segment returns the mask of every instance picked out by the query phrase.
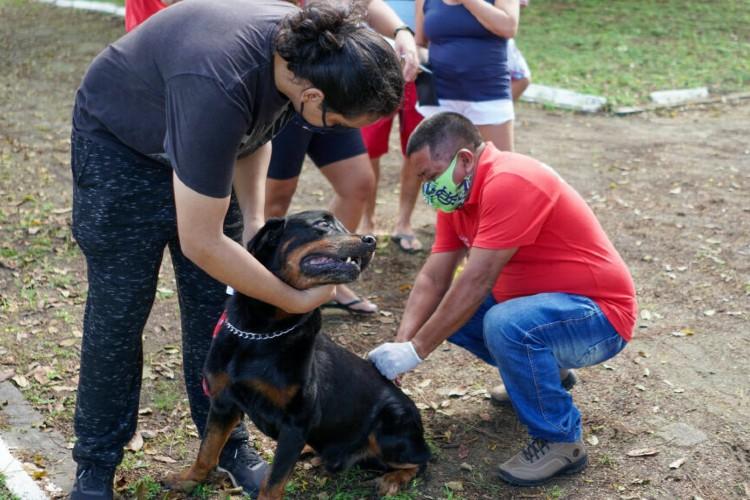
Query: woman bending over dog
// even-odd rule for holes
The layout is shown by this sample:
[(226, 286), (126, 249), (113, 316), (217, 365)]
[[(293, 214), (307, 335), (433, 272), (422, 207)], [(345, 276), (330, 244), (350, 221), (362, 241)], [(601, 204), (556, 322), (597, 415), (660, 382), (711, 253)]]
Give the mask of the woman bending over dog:
[[(359, 15), (350, 9), (320, 4), (301, 10), (289, 3), (267, 0), (193, 0), (162, 10), (100, 53), (89, 68), (78, 91), (73, 114), (72, 163), (74, 186), (73, 232), (87, 261), (89, 289), (86, 305), (75, 426), (77, 441), (72, 454), (79, 467), (71, 499), (112, 499), (113, 476), (124, 447), (136, 430), (143, 354), (141, 336), (153, 302), (164, 248), (168, 246), (175, 271), (181, 311), (184, 375), (193, 420), (203, 436), (209, 402), (201, 389), (201, 368), (211, 340), (211, 332), (224, 306), (224, 285), (292, 313), (308, 312), (333, 297), (333, 285), (301, 290), (290, 287), (270, 273), (239, 244), (243, 224), (257, 228), (263, 212), (263, 195), (271, 138), (291, 119), (322, 127), (361, 127), (393, 112), (401, 100), (404, 81), (397, 55), (381, 37), (360, 24)], [(237, 426), (218, 462), (247, 493), (254, 494), (268, 467), (248, 444), (247, 430)]]

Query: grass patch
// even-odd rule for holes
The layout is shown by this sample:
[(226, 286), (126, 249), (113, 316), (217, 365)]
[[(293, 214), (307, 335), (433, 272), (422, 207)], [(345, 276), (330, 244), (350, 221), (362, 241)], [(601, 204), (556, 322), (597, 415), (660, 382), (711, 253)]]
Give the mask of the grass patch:
[(600, 0), (535, 0), (522, 13), (517, 42), (531, 68), (535, 82), (608, 97), (612, 105), (628, 105), (648, 102), (648, 93), (658, 90), (708, 85), (712, 92), (724, 93), (746, 89), (750, 86), (750, 11), (745, 0), (718, 0), (710, 2), (684, 1), (677, 0), (612, 2)]
[(6, 479), (4, 475), (0, 472), (0, 500), (20, 500), (18, 496), (12, 494), (6, 485)]

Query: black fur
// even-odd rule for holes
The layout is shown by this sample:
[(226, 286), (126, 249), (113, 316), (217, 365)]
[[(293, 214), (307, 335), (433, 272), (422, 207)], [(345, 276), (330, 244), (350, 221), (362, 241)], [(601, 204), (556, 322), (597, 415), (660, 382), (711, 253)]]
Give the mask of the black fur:
[[(264, 333), (283, 330), (299, 323), (290, 333), (270, 340), (245, 340), (223, 328), (214, 339), (206, 363), (205, 372), (212, 397), (210, 424), (231, 421), (230, 416), (242, 410), (262, 432), (279, 442), (265, 491), (271, 491), (284, 484), (306, 443), (319, 454), (328, 470), (335, 472), (364, 461), (385, 471), (402, 469), (398, 465), (411, 464), (423, 469), (430, 457), (419, 412), (413, 402), (398, 388), (381, 375), (371, 363), (335, 344), (321, 331), (321, 315), (319, 309), (305, 315), (290, 315), (270, 305), (237, 293), (227, 302), (228, 321), (240, 330)], [(272, 272), (294, 287), (305, 288), (326, 283), (354, 282), (375, 251), (375, 237), (351, 235), (329, 212), (308, 211), (281, 219), (271, 219), (248, 245), (248, 250)], [(347, 264), (347, 256), (356, 260)]]

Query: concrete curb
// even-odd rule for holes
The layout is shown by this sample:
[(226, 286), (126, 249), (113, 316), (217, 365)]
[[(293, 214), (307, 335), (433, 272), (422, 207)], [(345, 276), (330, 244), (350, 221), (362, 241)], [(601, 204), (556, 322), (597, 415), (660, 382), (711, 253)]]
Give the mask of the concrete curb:
[[(76, 467), (65, 439), (61, 434), (51, 429), (39, 430), (45, 418), (27, 402), (21, 392), (9, 382), (0, 382), (0, 411), (7, 426), (0, 436), (0, 442), (7, 448), (10, 458), (14, 453), (17, 458), (22, 451), (22, 457), (38, 456), (43, 459), (43, 469), (44, 477), (36, 482), (28, 475), (21, 464), (17, 466), (7, 457), (0, 461), (0, 470), (8, 476), (10, 470), (19, 483), (8, 481), (9, 489), (22, 498), (44, 498), (48, 495), (58, 497), (71, 489), (76, 470)], [(42, 497), (35, 496), (35, 491), (29, 485), (28, 480), (42, 493)], [(18, 492), (11, 485), (18, 484)], [(20, 479), (24, 475), (26, 479)]]
[(106, 13), (122, 17), (125, 15), (125, 8), (109, 3), (84, 0), (36, 0), (42, 3), (49, 4), (65, 8), (71, 8)]
[(19, 461), (14, 458), (10, 451), (0, 437), (0, 471), (5, 477), (5, 485), (10, 492), (23, 500), (45, 500), (48, 498), (41, 490), (36, 483), (26, 472)]

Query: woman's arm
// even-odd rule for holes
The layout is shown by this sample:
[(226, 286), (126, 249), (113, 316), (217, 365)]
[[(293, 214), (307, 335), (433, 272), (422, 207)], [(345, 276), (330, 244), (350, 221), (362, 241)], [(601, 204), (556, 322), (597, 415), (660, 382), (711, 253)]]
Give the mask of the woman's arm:
[(428, 47), (428, 41), (424, 34), (424, 0), (415, 0), (415, 40), (418, 46), (423, 47)]
[(265, 190), (266, 178), (270, 161), (272, 144), (270, 141), (253, 153), (235, 161), (233, 185), (242, 213), (244, 225), (242, 239), (242, 243), (246, 244), (265, 223), (264, 211), (265, 207)]
[(416, 44), (413, 35), (407, 30), (401, 30), (394, 36), (394, 31), (405, 24), (392, 9), (382, 0), (371, 0), (368, 6), (368, 22), (373, 29), (382, 35), (390, 38), (394, 38), (395, 48), (398, 54), (402, 56), (403, 62), (403, 73), (405, 81), (413, 81), (416, 77), (419, 63)]
[(307, 312), (332, 299), (335, 287), (328, 285), (305, 290), (297, 290), (285, 284), (269, 271), (239, 244), (223, 234), (223, 222), (229, 203), (229, 197), (215, 198), (203, 195), (187, 187), (175, 174), (173, 180), (179, 239), (182, 251), (189, 259), (219, 282), (226, 284), (243, 294), (271, 304), (290, 313), (302, 313)]
[(494, 5), (490, 4), (483, 0), (458, 0), (486, 29), (495, 34), (506, 39), (513, 38), (517, 32), (519, 19), (519, 0), (495, 0)]

